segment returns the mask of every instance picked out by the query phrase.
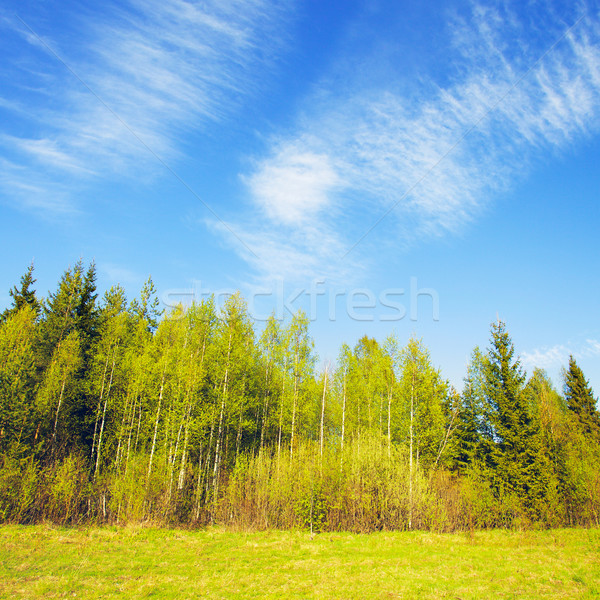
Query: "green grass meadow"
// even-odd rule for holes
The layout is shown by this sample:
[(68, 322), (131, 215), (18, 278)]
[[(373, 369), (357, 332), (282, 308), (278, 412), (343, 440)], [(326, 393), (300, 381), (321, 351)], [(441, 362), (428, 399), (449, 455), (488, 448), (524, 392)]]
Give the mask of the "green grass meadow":
[(470, 534), (447, 534), (386, 532), (371, 534), (330, 533), (312, 536), (304, 531), (238, 532), (215, 527), (202, 530), (185, 530), (139, 527), (75, 529), (46, 526), (1, 526), (0, 531), (0, 598), (159, 598), (172, 599), (201, 598), (555, 598), (600, 598), (600, 530), (580, 529), (514, 532), (497, 530)]

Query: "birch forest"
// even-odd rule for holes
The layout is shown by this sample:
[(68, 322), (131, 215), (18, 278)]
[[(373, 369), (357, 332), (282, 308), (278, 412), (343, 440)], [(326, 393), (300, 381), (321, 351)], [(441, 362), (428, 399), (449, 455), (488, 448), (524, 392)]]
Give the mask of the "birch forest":
[(12, 302), (0, 320), (0, 522), (27, 523), (46, 521), (64, 524), (135, 522), (190, 527), (216, 523), (242, 528), (307, 528), (314, 532), (426, 529), (440, 532), (502, 527), (598, 526), (600, 506), (600, 416), (593, 392), (573, 356), (565, 366), (562, 387), (558, 391), (542, 369), (525, 374), (504, 322), (491, 324), (488, 348), (474, 348), (461, 391), (453, 388), (432, 361), (423, 340), (362, 337), (353, 347), (342, 345), (335, 363), (320, 365), (310, 334), (308, 317), (300, 311), (282, 323), (273, 317), (259, 326), (252, 321), (242, 295), (231, 295), (219, 309), (212, 298), (162, 314), (151, 278), (131, 302), (117, 285), (101, 295), (97, 292), (95, 266), (79, 263), (64, 272), (56, 288), (44, 300), (36, 294), (33, 265), (10, 292)]

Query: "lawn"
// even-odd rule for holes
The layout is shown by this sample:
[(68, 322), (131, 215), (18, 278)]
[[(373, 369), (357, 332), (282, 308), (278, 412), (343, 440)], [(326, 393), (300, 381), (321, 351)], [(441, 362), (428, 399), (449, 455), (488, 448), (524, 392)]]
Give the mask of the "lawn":
[(73, 529), (44, 526), (1, 526), (0, 531), (0, 598), (166, 598), (454, 598), (600, 598), (600, 530), (573, 529), (532, 532), (491, 531), (473, 534), (383, 533), (360, 535), (341, 533), (311, 535), (303, 531), (235, 532), (216, 527), (195, 531), (138, 527)]

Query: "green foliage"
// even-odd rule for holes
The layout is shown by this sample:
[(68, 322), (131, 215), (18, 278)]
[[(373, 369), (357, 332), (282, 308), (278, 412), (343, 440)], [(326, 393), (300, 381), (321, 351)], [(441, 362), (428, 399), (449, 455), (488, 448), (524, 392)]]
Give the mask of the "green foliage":
[(481, 460), (485, 454), (488, 446), (487, 442), (493, 442), (493, 436), (489, 429), (489, 419), (484, 411), (486, 406), (483, 386), (484, 380), (484, 357), (479, 349), (475, 347), (467, 368), (467, 374), (459, 408), (457, 418), (455, 442), (453, 448), (453, 459), (455, 466), (459, 472), (464, 474), (475, 462)]
[(27, 304), (17, 312), (9, 316), (0, 326), (0, 452), (7, 452), (15, 455), (26, 454), (32, 443), (33, 429), (35, 422), (35, 407), (32, 401), (36, 388), (34, 346), (35, 324), (36, 315), (34, 309)]
[(148, 279), (144, 284), (141, 291), (140, 300), (134, 299), (131, 304), (130, 311), (137, 319), (144, 322), (148, 330), (152, 332), (157, 328), (160, 318), (164, 311), (159, 309), (160, 303), (156, 293), (156, 289), (150, 275)]
[(568, 369), (565, 374), (565, 398), (567, 406), (577, 419), (579, 427), (581, 428), (585, 435), (590, 436), (600, 441), (600, 413), (597, 408), (597, 403), (592, 390), (582, 371), (577, 364), (572, 354), (569, 358)]
[(61, 463), (55, 463), (46, 475), (48, 482), (48, 497), (44, 511), (45, 517), (52, 521), (63, 524), (81, 521), (84, 516), (90, 488), (85, 461), (78, 457), (72, 455), (67, 457)]
[(541, 443), (538, 424), (528, 407), (524, 389), (525, 375), (518, 360), (514, 359), (514, 347), (503, 322), (492, 323), (491, 345), (483, 365), (483, 392), (490, 420), (491, 437), (487, 437), (484, 459), (491, 472), (495, 486), (501, 493), (515, 493), (519, 496), (532, 498), (538, 495), (537, 487), (544, 485), (541, 464)]
[(162, 316), (152, 279), (147, 280), (140, 297), (129, 304), (121, 287), (113, 287), (97, 302), (95, 265), (80, 262), (66, 270), (38, 316), (34, 301), (32, 267), (12, 293), (15, 304), (0, 324), (0, 520), (29, 523), (44, 518), (59, 522), (152, 522), (195, 525), (218, 522), (244, 527), (312, 527), (313, 531), (404, 529), (452, 530), (481, 528), (597, 524), (600, 512), (599, 417), (591, 389), (573, 358), (566, 373), (564, 399), (543, 372), (536, 370), (527, 381), (504, 323), (494, 323), (488, 353), (474, 350), (460, 397), (434, 366), (423, 342), (412, 337), (403, 347), (393, 335), (382, 342), (364, 335), (353, 348), (343, 345), (337, 363), (318, 370), (307, 316), (301, 311), (284, 324), (270, 317), (259, 336), (241, 294), (234, 294), (217, 310), (213, 297), (187, 308), (179, 306)]
[(295, 510), (302, 526), (314, 533), (321, 533), (327, 529), (327, 518), (329, 507), (328, 500), (323, 490), (319, 487), (312, 489), (307, 493), (296, 501)]
[(0, 316), (0, 324), (11, 316), (17, 313), (26, 306), (30, 307), (37, 318), (41, 309), (40, 304), (36, 296), (35, 290), (30, 288), (37, 281), (33, 277), (34, 266), (32, 262), (26, 272), (20, 279), (21, 286), (19, 290), (15, 285), (9, 292), (13, 302), (13, 306), (6, 309)]
[(76, 377), (81, 361), (80, 336), (75, 330), (70, 332), (66, 338), (57, 344), (39, 387), (36, 396), (36, 409), (41, 421), (40, 437), (36, 451), (46, 453), (51, 453), (52, 457), (65, 455), (68, 451), (71, 435), (79, 429), (77, 421), (77, 381)]
[(27, 523), (35, 520), (35, 505), (40, 486), (40, 472), (35, 462), (29, 459), (19, 459), (6, 455), (0, 455), (0, 523), (12, 522), (17, 523)]

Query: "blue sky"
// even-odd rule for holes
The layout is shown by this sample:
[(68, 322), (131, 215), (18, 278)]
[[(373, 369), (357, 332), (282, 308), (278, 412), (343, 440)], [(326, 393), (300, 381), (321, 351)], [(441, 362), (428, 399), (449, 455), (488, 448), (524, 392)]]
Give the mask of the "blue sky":
[(417, 1), (340, 2), (244, 0), (135, 0), (106, 3), (6, 1), (0, 11), (0, 202), (4, 258), (0, 266), (0, 305), (9, 304), (8, 291), (34, 259), (40, 295), (54, 288), (63, 270), (79, 258), (96, 261), (101, 291), (119, 282), (133, 298), (150, 273), (165, 304), (239, 288), (257, 317), (303, 307), (313, 319), (311, 329), (321, 360), (334, 360), (342, 341), (353, 345), (363, 333), (381, 339), (393, 331), (404, 344), (410, 335), (421, 336), (444, 375), (460, 388), (471, 349), (488, 345), (490, 321), (504, 319), (527, 371), (544, 367), (560, 387), (560, 370), (572, 352), (598, 394), (600, 390), (600, 285), (598, 273), (600, 207), (600, 5), (596, 2), (439, 2), (433, 9)]

